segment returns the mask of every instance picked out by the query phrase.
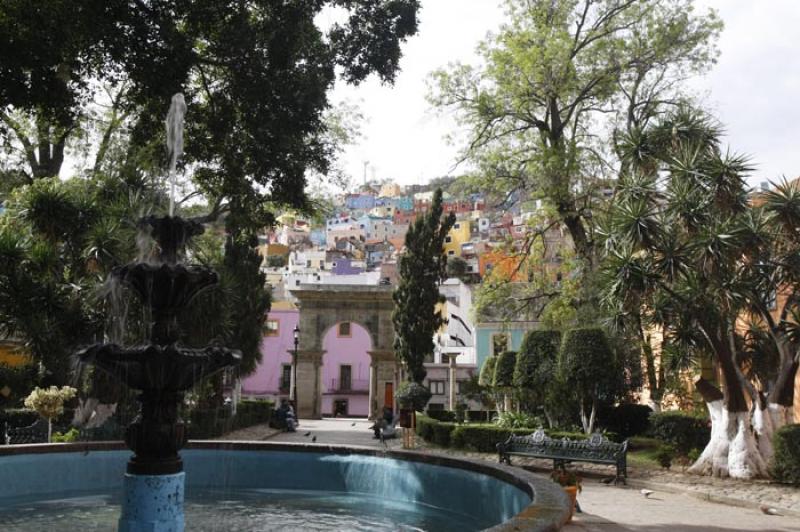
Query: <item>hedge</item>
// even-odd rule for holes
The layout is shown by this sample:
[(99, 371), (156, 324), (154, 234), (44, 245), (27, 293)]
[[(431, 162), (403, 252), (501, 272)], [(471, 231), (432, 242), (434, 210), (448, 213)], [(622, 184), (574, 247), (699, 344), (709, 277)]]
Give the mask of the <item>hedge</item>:
[(205, 439), (218, 437), (230, 431), (255, 425), (269, 422), (274, 410), (274, 403), (270, 401), (244, 400), (238, 403), (236, 416), (232, 417), (230, 408), (226, 407), (205, 410), (197, 409), (190, 412), (188, 416), (188, 437), (192, 439)]
[(774, 451), (773, 461), (770, 465), (770, 473), (774, 480), (782, 483), (800, 486), (800, 424), (792, 424), (781, 427), (775, 434), (773, 439)]
[(426, 411), (426, 416), (434, 420), (442, 422), (452, 422), (456, 421), (456, 416), (455, 412), (450, 411), (446, 410), (430, 410), (430, 409)]
[(234, 428), (243, 428), (259, 424), (269, 423), (271, 419), (274, 409), (274, 402), (262, 400), (241, 400), (237, 406), (237, 412), (233, 422)]
[(667, 411), (650, 415), (650, 436), (661, 440), (673, 446), (678, 454), (685, 456), (693, 449), (703, 449), (710, 440), (710, 427), (706, 419), (679, 411)]

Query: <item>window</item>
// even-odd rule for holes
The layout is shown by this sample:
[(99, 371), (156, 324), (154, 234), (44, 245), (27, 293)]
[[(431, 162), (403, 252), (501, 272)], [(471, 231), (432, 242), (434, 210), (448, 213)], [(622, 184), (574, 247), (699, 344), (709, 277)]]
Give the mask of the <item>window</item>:
[(341, 322), (338, 326), (338, 331), (337, 336), (342, 337), (351, 337), (351, 322)]
[(454, 229), (460, 229), (460, 225), (461, 224), (458, 223), (454, 224)]
[(281, 379), (279, 385), (281, 391), (289, 391), (291, 384), (291, 380), (292, 366), (285, 363), (282, 367)]
[(279, 320), (273, 319), (266, 319), (263, 330), (265, 336), (279, 336)]
[(351, 365), (340, 365), (340, 382), (339, 389), (344, 391), (351, 390), (351, 386), (352, 382), (351, 378), (352, 374), (352, 369)]
[(445, 238), (445, 242), (447, 243), (451, 243), (452, 241), (452, 240), (451, 236), (446, 236)]
[(457, 389), (457, 394), (462, 395), (463, 395), (466, 384), (469, 381), (463, 380), (458, 380), (456, 381)]
[(455, 255), (455, 251), (453, 250), (449, 250), (448, 252), (448, 256), (453, 256)]
[(310, 268), (311, 266), (311, 260), (307, 260), (306, 263), (306, 267)]
[(441, 380), (436, 381), (430, 380), (430, 390), (433, 395), (445, 395), (445, 381)]
[(508, 350), (508, 335), (505, 333), (497, 333), (492, 335), (492, 354), (496, 356)]

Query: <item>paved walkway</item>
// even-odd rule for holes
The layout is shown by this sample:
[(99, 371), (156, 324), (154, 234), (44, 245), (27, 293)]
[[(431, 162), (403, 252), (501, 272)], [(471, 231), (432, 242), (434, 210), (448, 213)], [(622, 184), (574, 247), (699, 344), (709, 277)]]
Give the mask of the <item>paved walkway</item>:
[[(583, 491), (578, 498), (584, 512), (576, 515), (574, 522), (566, 527), (564, 531), (641, 532), (647, 531), (664, 532), (800, 531), (800, 490), (776, 485), (764, 481), (742, 482), (685, 475), (677, 472), (665, 472), (635, 469), (632, 473), (631, 484), (646, 483), (652, 490), (654, 486), (663, 486), (663, 491), (657, 488), (647, 499), (640, 492), (640, 486), (618, 487), (603, 484), (592, 478), (585, 479)], [(382, 443), (372, 438), (371, 422), (363, 419), (340, 419), (302, 420), (296, 433), (279, 432), (262, 425), (230, 433), (219, 439), (263, 440), (381, 447)], [(723, 499), (740, 500), (750, 503), (765, 502), (798, 512), (788, 516), (767, 515), (756, 509), (719, 504), (688, 495), (684, 491), (693, 491), (697, 495), (712, 494)], [(418, 452), (432, 452), (495, 461), (496, 455), (432, 448), (417, 438)], [(549, 463), (519, 460), (515, 463), (548, 468)], [(386, 442), (388, 448), (401, 448), (401, 440), (393, 439)]]

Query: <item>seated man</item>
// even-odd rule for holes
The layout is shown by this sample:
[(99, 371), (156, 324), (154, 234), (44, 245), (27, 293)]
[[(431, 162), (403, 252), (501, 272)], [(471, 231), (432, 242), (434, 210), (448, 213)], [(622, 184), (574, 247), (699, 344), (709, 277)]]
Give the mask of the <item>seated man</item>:
[(298, 424), (299, 424), (296, 417), (293, 407), (291, 403), (289, 403), (287, 408), (286, 419), (286, 427), (288, 432), (295, 432)]
[(284, 399), (281, 402), (280, 406), (276, 409), (274, 421), (273, 421), (275, 428), (282, 429), (286, 428), (287, 424), (287, 416), (289, 412), (288, 402)]

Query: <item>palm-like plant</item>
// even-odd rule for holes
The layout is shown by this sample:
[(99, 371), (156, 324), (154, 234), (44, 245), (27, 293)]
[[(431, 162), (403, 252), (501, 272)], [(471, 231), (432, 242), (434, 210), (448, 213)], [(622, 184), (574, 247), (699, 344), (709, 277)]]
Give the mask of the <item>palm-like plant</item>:
[[(721, 129), (703, 113), (685, 108), (636, 135), (637, 143), (619, 146), (637, 151), (621, 155), (626, 175), (609, 212), (604, 230), (607, 251), (603, 271), (603, 301), (616, 316), (625, 316), (616, 323), (635, 330), (640, 340), (652, 398), (659, 400), (665, 383), (664, 372), (669, 360), (656, 361), (646, 333), (654, 327), (661, 328), (675, 366), (685, 366), (688, 359), (713, 356), (721, 371), (721, 391), (705, 382), (697, 389), (706, 397), (716, 428), (708, 448), (696, 465), (696, 470), (741, 477), (765, 474), (765, 459), (771, 451), (767, 442), (772, 426), (785, 422), (788, 416), (782, 412), (779, 420), (764, 416), (767, 402), (789, 406), (788, 396), (797, 368), (797, 348), (790, 334), (791, 311), (797, 307), (794, 287), (800, 288), (800, 192), (794, 183), (784, 183), (762, 196), (761, 205), (751, 206), (744, 180), (751, 168), (746, 158), (720, 150)], [(742, 316), (753, 316), (781, 354), (777, 378), (753, 381), (746, 369), (756, 367), (759, 350), (747, 343), (738, 321)], [(771, 311), (777, 291), (789, 292), (779, 313)], [(750, 429), (750, 404), (756, 409), (754, 434)]]

